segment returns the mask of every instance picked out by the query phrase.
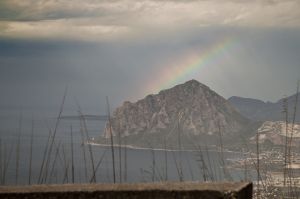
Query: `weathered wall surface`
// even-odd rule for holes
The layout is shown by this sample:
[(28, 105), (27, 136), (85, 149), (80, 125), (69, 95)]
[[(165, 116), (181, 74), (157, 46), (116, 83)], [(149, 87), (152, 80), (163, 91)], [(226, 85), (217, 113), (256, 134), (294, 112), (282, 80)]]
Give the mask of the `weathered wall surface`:
[(150, 184), (152, 183), (136, 184), (86, 184), (64, 185), (39, 185), (19, 187), (0, 187), (0, 198), (3, 199), (67, 199), (141, 199), (218, 199), (252, 199), (252, 183), (192, 183), (158, 183)]

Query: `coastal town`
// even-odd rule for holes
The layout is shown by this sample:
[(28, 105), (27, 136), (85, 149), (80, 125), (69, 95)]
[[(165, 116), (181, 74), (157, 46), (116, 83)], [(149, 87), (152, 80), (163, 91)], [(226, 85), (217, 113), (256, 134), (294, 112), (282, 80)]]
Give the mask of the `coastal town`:
[[(285, 166), (285, 155), (284, 151), (282, 147), (276, 147), (266, 150), (261, 150), (258, 155), (257, 152), (253, 152), (245, 153), (244, 158), (236, 159), (228, 161), (229, 163), (228, 168), (239, 169), (244, 171), (246, 181), (251, 179), (256, 184), (255, 188), (260, 190), (256, 190), (255, 193), (259, 193), (262, 195), (264, 194), (269, 196), (284, 195), (284, 192), (294, 192), (294, 194), (299, 195), (300, 185), (300, 154), (296, 152), (292, 152), (290, 161)], [(251, 175), (251, 171), (253, 171)]]

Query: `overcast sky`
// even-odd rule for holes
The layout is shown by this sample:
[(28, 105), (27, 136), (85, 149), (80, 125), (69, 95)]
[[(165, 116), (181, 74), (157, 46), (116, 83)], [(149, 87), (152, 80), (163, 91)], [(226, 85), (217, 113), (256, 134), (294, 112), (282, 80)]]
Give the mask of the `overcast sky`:
[[(68, 104), (75, 104), (76, 99), (86, 110), (96, 110), (100, 112), (105, 110), (105, 96), (109, 96), (113, 107), (120, 105), (125, 100), (135, 101), (151, 93), (156, 93), (167, 86), (173, 86), (193, 78), (199, 81), (226, 98), (234, 95), (272, 101), (276, 101), (286, 95), (295, 93), (297, 81), (300, 77), (300, 0), (294, 0), (170, 0), (163, 1), (153, 0), (32, 0), (0, 0), (0, 108), (21, 107), (44, 107), (53, 108), (59, 105), (66, 85), (68, 89)], [(230, 39), (230, 46), (224, 49), (220, 55), (211, 56), (209, 61), (202, 64), (191, 72), (169, 81), (164, 79), (163, 73), (176, 74), (176, 69), (190, 63), (187, 59), (193, 55), (196, 59), (210, 53), (212, 48), (222, 42), (225, 38)]]

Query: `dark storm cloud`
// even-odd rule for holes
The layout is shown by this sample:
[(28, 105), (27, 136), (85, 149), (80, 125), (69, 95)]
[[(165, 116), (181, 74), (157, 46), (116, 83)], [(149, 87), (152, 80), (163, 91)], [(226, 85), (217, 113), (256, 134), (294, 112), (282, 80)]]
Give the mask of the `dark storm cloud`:
[[(78, 6), (77, 9), (74, 9), (75, 6), (70, 6), (64, 7), (64, 5), (73, 5), (69, 3), (63, 3), (63, 1), (42, 1), (44, 0), (36, 1), (27, 1), (28, 3), (24, 2), (23, 4), (18, 1), (4, 0), (0, 2), (0, 20), (7, 21), (33, 21), (50, 20), (71, 18), (90, 17), (100, 16), (106, 11), (99, 9), (96, 10), (92, 9), (88, 9), (83, 6), (82, 7)], [(78, 4), (80, 2), (74, 2)]]

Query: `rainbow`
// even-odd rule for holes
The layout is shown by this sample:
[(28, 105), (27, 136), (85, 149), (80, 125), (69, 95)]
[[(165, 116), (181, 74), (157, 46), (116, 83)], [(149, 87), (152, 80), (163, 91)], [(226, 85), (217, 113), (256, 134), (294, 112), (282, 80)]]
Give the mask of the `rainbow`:
[(170, 87), (187, 80), (188, 77), (197, 72), (203, 67), (217, 60), (221, 59), (225, 52), (231, 47), (234, 42), (231, 38), (226, 37), (211, 46), (206, 50), (200, 53), (194, 51), (189, 53), (179, 60), (176, 60), (175, 63), (164, 66), (162, 71), (159, 71), (159, 74), (149, 82), (148, 86), (146, 87), (146, 91), (154, 93), (159, 91)]

